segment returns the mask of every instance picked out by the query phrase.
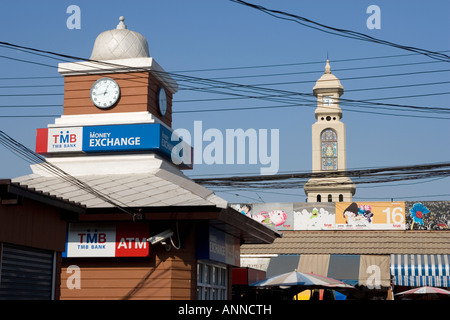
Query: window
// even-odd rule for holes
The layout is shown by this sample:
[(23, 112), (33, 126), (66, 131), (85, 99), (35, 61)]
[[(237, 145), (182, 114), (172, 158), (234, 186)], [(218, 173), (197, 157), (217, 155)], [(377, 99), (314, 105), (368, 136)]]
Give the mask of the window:
[(331, 129), (327, 129), (322, 132), (321, 137), (322, 161), (322, 170), (337, 170), (337, 136), (335, 131)]
[(321, 195), (317, 195), (317, 202), (321, 202)]
[(332, 196), (330, 193), (328, 196), (328, 202), (332, 202)]
[(197, 265), (197, 300), (227, 300), (227, 270), (226, 266), (217, 265), (204, 262), (199, 262)]
[(339, 202), (343, 202), (343, 196), (341, 193), (339, 196)]

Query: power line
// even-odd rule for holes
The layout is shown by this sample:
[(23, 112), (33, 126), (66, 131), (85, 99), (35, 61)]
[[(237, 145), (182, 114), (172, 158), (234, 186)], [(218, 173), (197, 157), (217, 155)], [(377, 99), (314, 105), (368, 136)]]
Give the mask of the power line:
[[(209, 78), (215, 80), (239, 79), (252, 78), (258, 78), (288, 76), (310, 74), (320, 74), (324, 70), (312, 70), (308, 71), (295, 71), (279, 73), (258, 74), (246, 75), (219, 77)], [(444, 63), (440, 61), (429, 61), (425, 62), (404, 63), (384, 65), (367, 66), (347, 68), (333, 68), (333, 72), (343, 72), (361, 70), (378, 69), (392, 67), (412, 66), (429, 64)], [(333, 60), (333, 64), (335, 64), (336, 60)], [(312, 83), (315, 80), (311, 80)]]
[[(323, 60), (318, 61), (296, 62), (291, 63), (277, 64), (262, 65), (248, 66), (226, 67), (214, 68), (198, 69), (184, 70), (172, 71), (170, 72), (179, 73), (204, 72), (221, 71), (230, 71), (250, 69), (275, 68), (273, 67), (288, 67), (306, 65), (319, 64), (323, 64)], [(421, 54), (415, 53), (408, 53), (410, 54), (386, 55), (382, 56), (366, 57), (353, 58), (339, 59), (333, 59), (333, 63), (348, 62), (360, 61), (369, 60), (374, 60), (392, 58), (399, 58), (417, 56)], [(434, 61), (432, 62), (423, 62), (417, 64), (438, 63), (441, 61)], [(441, 53), (450, 52), (450, 50), (445, 50), (443, 51), (437, 51)]]
[[(233, 70), (282, 67), (288, 67), (304, 65), (323, 64), (323, 60), (319, 61), (297, 62), (292, 63), (282, 64), (263, 65), (253, 66), (227, 67), (191, 70), (171, 71), (167, 73), (184, 73), (210, 71)], [(385, 65), (369, 66), (338, 69), (334, 69), (334, 71), (350, 71), (362, 69), (367, 69), (405, 66), (429, 64), (440, 63), (440, 61), (429, 61), (427, 62), (423, 62), (401, 63)], [(316, 71), (293, 72), (285, 73), (276, 73), (241, 76), (219, 77), (209, 78), (213, 80), (221, 80), (229, 78), (235, 78), (258, 77), (257, 78), (274, 76), (293, 75), (312, 73), (320, 73), (322, 70)], [(417, 52), (412, 54), (390, 55), (370, 57), (365, 57), (341, 59), (334, 59), (332, 63), (349, 62), (368, 60), (392, 58), (414, 56), (418, 56)], [(61, 76), (29, 76), (27, 77), (0, 77), (0, 80), (20, 80), (55, 79), (61, 79)], [(8, 46), (0, 45), (2, 47), (10, 49)], [(42, 56), (54, 59), (53, 57), (42, 55)], [(440, 51), (438, 52), (449, 52), (450, 50)], [(32, 52), (26, 51), (25, 52), (32, 54)], [(29, 62), (28, 60), (23, 62)]]
[[(426, 172), (422, 172), (420, 176), (419, 173), (415, 173), (417, 176), (408, 175), (410, 176), (398, 176), (393, 180), (392, 179), (384, 180), (383, 181), (398, 181), (402, 179), (422, 179), (437, 174), (442, 175), (447, 173), (445, 169), (440, 171)], [(298, 95), (298, 93), (290, 93), (286, 91), (276, 90), (251, 86), (244, 85), (240, 85), (241, 89), (251, 90), (256, 91), (254, 90), (262, 91), (266, 93), (269, 92), (273, 95), (268, 94), (262, 97), (267, 98), (277, 98), (272, 94), (275, 92), (280, 93), (284, 93), (289, 96), (294, 95)], [(196, 81), (205, 82), (209, 82), (212, 80), (198, 78), (188, 77), (180, 75), (181, 78), (192, 82)], [(383, 177), (383, 179), (388, 179), (384, 176), (378, 174), (378, 177)], [(374, 183), (375, 181), (365, 181), (364, 183)], [(379, 180), (375, 182), (379, 182), (382, 180)], [(240, 94), (232, 93), (236, 95)], [(297, 178), (301, 178), (298, 175)], [(287, 186), (285, 184), (284, 188)], [(132, 70), (136, 71), (135, 69)], [(428, 174), (430, 175), (423, 175)], [(127, 66), (121, 66), (126, 67)]]
[[(267, 88), (250, 85), (237, 84), (208, 79), (169, 74), (172, 76), (179, 77), (182, 81), (206, 83), (215, 85), (220, 84), (219, 88), (227, 89), (232, 88), (234, 92), (226, 92), (214, 90), (211, 90), (212, 87), (201, 89), (207, 92), (218, 94), (225, 94), (234, 96), (236, 98), (260, 99), (285, 103), (299, 102), (297, 100), (293, 100), (293, 96), (297, 99), (304, 97), (311, 97), (313, 94), (307, 94)], [(422, 107), (412, 106), (408, 106), (389, 104), (370, 101), (364, 100), (354, 101), (347, 99), (341, 99), (341, 103), (348, 102), (353, 103), (352, 107), (357, 107), (361, 105), (361, 103), (378, 105), (385, 105), (391, 107), (405, 107), (414, 110), (418, 110)], [(59, 56), (75, 58), (71, 56), (54, 53), (47, 51), (14, 45), (1, 42), (5, 46), (11, 46), (15, 48), (32, 51), (43, 52), (47, 54), (53, 54)], [(439, 109), (427, 107), (423, 107), (423, 110), (439, 112), (447, 112), (444, 107)], [(42, 96), (47, 95), (40, 93), (34, 94), (23, 94), (17, 96)], [(122, 68), (127, 68), (134, 71), (139, 70), (139, 68), (130, 68), (126, 66), (118, 65)], [(302, 98), (302, 100), (308, 103), (313, 103), (313, 101)], [(247, 94), (237, 93), (238, 90), (246, 93)], [(59, 94), (47, 94), (49, 95), (61, 95)], [(13, 96), (12, 94), (2, 96)], [(385, 113), (385, 115), (393, 115), (391, 114)], [(373, 112), (377, 114), (381, 112)], [(105, 64), (105, 62), (101, 62), (100, 63)], [(290, 100), (286, 100), (287, 97)], [(106, 62), (107, 65), (110, 64)]]
[[(411, 72), (398, 74), (398, 73), (394, 74), (374, 75), (375, 76), (355, 77), (343, 78), (340, 80), (352, 80), (366, 78), (382, 77), (395, 76), (399, 76), (407, 75), (428, 73), (439, 72), (446, 72), (450, 71), (450, 70), (433, 70), (429, 71), (425, 71)], [(191, 77), (181, 76), (184, 77), (178, 81), (187, 81), (186, 79), (192, 82), (192, 80), (203, 81), (212, 81), (217, 82), (215, 79), (207, 79), (203, 78)], [(207, 87), (210, 88), (224, 88), (224, 84), (228, 85), (228, 87), (241, 87), (246, 85), (230, 83), (223, 82), (219, 82), (223, 86), (215, 87)], [(20, 48), (26, 48), (22, 50), (35, 50), (39, 51), (48, 52), (42, 50), (19, 46)], [(278, 83), (269, 83), (271, 84), (266, 84), (252, 85), (255, 87), (262, 85), (278, 85)], [(90, 61), (99, 62), (103, 64), (110, 64), (103, 61), (87, 60)], [(51, 53), (60, 56), (69, 57), (71, 56), (55, 53)], [(314, 82), (317, 80), (309, 80), (305, 82)], [(15, 48), (18, 45), (8, 44)], [(194, 90), (198, 88), (192, 88), (192, 87), (187, 90)], [(174, 75), (173, 73), (169, 73), (165, 73), (169, 75)], [(374, 66), (377, 68), (384, 67), (382, 66)], [(77, 57), (71, 57), (77, 59), (82, 59)], [(128, 67), (123, 65), (117, 65), (123, 67)], [(302, 83), (300, 82), (290, 82), (293, 83)], [(140, 75), (136, 78), (142, 78)], [(6, 46), (5, 42), (2, 46)], [(185, 102), (183, 101), (176, 101), (179, 102)], [(28, 62), (32, 63), (34, 62), (26, 61)], [(81, 64), (83, 62), (77, 62)], [(424, 63), (430, 63), (429, 61)], [(394, 64), (389, 66), (395, 66)], [(204, 90), (205, 88), (199, 88)], [(344, 70), (349, 70), (347, 69), (341, 69)], [(362, 88), (358, 90), (363, 90)], [(34, 54), (36, 53), (30, 52)], [(20, 60), (25, 61), (27, 60)]]
[(294, 22), (307, 27), (327, 33), (347, 38), (370, 42), (384, 45), (424, 55), (433, 59), (446, 62), (450, 62), (450, 56), (442, 53), (410, 46), (406, 46), (388, 41), (376, 38), (359, 32), (328, 26), (298, 15), (278, 10), (269, 9), (259, 5), (257, 5), (240, 0), (229, 0), (232, 2), (256, 9), (269, 15), (280, 19)]
[(138, 215), (130, 210), (127, 206), (121, 203), (120, 200), (114, 199), (103, 193), (93, 188), (86, 183), (72, 176), (55, 165), (49, 162), (42, 156), (34, 152), (11, 137), (4, 132), (0, 130), (0, 143), (4, 145), (8, 149), (26, 161), (30, 163), (38, 165), (51, 174), (69, 183), (94, 196), (112, 205), (122, 211), (130, 215), (135, 219)]
[[(304, 107), (302, 106), (311, 107), (316, 107), (312, 105), (302, 104), (292, 104), (293, 105), (257, 106), (250, 107), (228, 108), (207, 109), (203, 109), (180, 111), (175, 111), (172, 113), (195, 113), (212, 112), (235, 111), (257, 110), (272, 109), (295, 108)], [(343, 109), (347, 112), (354, 112), (361, 113), (374, 114), (388, 116), (410, 117), (415, 118), (423, 118), (441, 120), (449, 120), (450, 118), (439, 116), (420, 115), (398, 114), (388, 113), (384, 112), (368, 111), (361, 110)], [(426, 111), (416, 111), (419, 112), (428, 112)], [(367, 107), (372, 108), (373, 107)]]
[[(200, 178), (193, 179), (195, 182), (203, 185), (217, 188), (230, 187), (247, 190), (252, 189), (287, 189), (298, 188), (309, 180), (312, 179), (309, 183), (317, 187), (328, 186), (339, 186), (351, 184), (385, 183), (399, 181), (424, 179), (450, 176), (450, 163), (435, 163), (431, 164), (423, 164), (408, 166), (387, 167), (340, 171), (320, 172), (301, 172), (271, 175), (243, 176)], [(338, 181), (342, 177), (347, 177), (353, 180), (348, 182)]]
[[(354, 80), (368, 79), (381, 78), (401, 76), (405, 76), (421, 74), (437, 73), (446, 72), (450, 72), (450, 69), (443, 70), (420, 71), (401, 73), (390, 74), (374, 75), (340, 78), (341, 81)], [(253, 86), (266, 86), (287, 85), (313, 83), (317, 82), (317, 79), (313, 80), (294, 81), (273, 83), (269, 83), (253, 84)], [(234, 86), (231, 84), (228, 86), (220, 86), (200, 87), (184, 89), (179, 90), (193, 90), (200, 91), (208, 89), (226, 88)], [(234, 84), (235, 87), (239, 87), (243, 84)], [(334, 81), (332, 80), (326, 80), (325, 78), (324, 82), (329, 81)], [(176, 101), (179, 102), (184, 102), (182, 101)]]
[[(450, 194), (439, 194), (410, 196), (411, 195), (406, 196), (394, 195), (390, 194), (389, 196), (381, 197), (376, 197), (354, 196), (353, 199), (377, 200), (381, 200), (386, 199), (390, 201), (395, 198), (397, 202), (403, 199), (416, 199), (420, 198), (424, 199), (434, 197), (446, 197), (450, 196)], [(302, 193), (298, 193), (301, 191), (303, 192), (303, 185), (299, 185), (298, 188), (291, 188), (299, 192), (295, 193), (289, 193), (284, 190), (281, 192), (273, 191), (277, 189), (265, 190), (267, 189), (257, 189), (256, 187), (257, 192), (250, 190), (241, 190), (255, 193), (259, 197), (258, 193), (273, 194), (278, 196), (295, 197), (299, 197), (306, 196)], [(424, 181), (411, 180), (410, 182), (385, 185), (375, 185), (371, 184), (367, 186), (362, 185), (358, 186), (358, 189), (365, 188), (386, 187), (401, 186), (414, 184), (415, 185), (423, 183), (427, 183), (446, 178), (449, 178), (444, 176), (445, 177), (434, 178), (430, 180), (425, 178)], [(235, 188), (230, 188), (222, 187), (215, 192), (235, 195), (236, 197), (240, 197), (249, 199), (254, 201), (259, 202), (259, 199), (245, 195), (241, 193), (237, 193)], [(240, 202), (237, 199), (236, 203)], [(280, 201), (279, 199), (276, 201)]]

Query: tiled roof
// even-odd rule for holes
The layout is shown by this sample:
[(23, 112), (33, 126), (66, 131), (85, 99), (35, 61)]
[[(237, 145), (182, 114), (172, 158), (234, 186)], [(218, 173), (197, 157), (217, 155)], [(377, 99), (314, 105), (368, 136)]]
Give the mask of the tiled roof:
[[(123, 206), (136, 207), (194, 206), (216, 206), (222, 208), (227, 207), (227, 202), (214, 194), (211, 190), (205, 188), (182, 175), (178, 175), (160, 168), (155, 173), (131, 174), (118, 174), (79, 176), (75, 177), (78, 180)], [(13, 179), (13, 182), (29, 188), (33, 188), (57, 197), (80, 203), (88, 208), (108, 208), (114, 206), (103, 198), (99, 197), (77, 184), (56, 176), (42, 176), (37, 173)]]
[[(46, 192), (18, 184), (11, 181), (11, 179), (0, 179), (0, 204), (18, 204), (19, 202), (17, 196), (23, 197), (47, 204), (67, 210), (80, 213), (84, 212), (85, 207), (80, 203), (68, 200), (58, 196), (52, 195)], [(5, 192), (16, 196), (11, 198), (12, 197), (5, 196)]]
[(257, 244), (241, 246), (241, 255), (248, 255), (253, 254), (257, 255), (268, 254), (450, 254), (450, 231), (414, 231), (410, 230), (398, 231), (347, 231), (284, 231), (282, 237), (275, 240), (272, 244), (262, 245)]

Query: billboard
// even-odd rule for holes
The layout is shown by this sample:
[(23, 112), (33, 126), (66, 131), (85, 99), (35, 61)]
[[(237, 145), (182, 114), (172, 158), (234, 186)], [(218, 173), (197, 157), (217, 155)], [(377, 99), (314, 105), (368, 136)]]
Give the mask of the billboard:
[(252, 208), (253, 214), (252, 218), (264, 224), (274, 227), (279, 230), (294, 230), (293, 203), (254, 203)]
[(253, 203), (231, 204), (232, 208), (263, 224), (270, 226), (280, 231), (287, 230), (405, 230), (405, 202), (350, 202), (320, 203)]
[(450, 201), (405, 201), (406, 225), (406, 230), (449, 230), (450, 226)]
[(238, 211), (259, 222), (280, 231), (287, 230), (335, 230), (335, 207), (333, 203), (250, 203), (252, 204), (245, 203), (241, 204), (232, 204), (231, 207)]
[(336, 230), (359, 230), (363, 229), (374, 230), (405, 230), (405, 202), (335, 202), (335, 208)]
[(294, 230), (335, 230), (335, 208), (334, 203), (294, 203), (293, 209), (294, 213)]

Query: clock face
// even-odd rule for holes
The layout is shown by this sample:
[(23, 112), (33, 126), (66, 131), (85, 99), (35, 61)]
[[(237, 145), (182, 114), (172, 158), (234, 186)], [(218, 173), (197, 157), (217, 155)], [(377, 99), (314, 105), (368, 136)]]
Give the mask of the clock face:
[(165, 115), (167, 111), (167, 96), (164, 88), (162, 87), (161, 87), (158, 92), (158, 110), (161, 116), (165, 116)]
[(112, 79), (108, 78), (101, 78), (95, 82), (91, 88), (91, 92), (90, 93), (91, 99), (95, 106), (103, 109), (112, 107), (118, 100), (120, 96), (120, 88), (116, 81)]
[(323, 105), (325, 106), (329, 106), (333, 104), (333, 97), (331, 96), (324, 96), (323, 99)]

